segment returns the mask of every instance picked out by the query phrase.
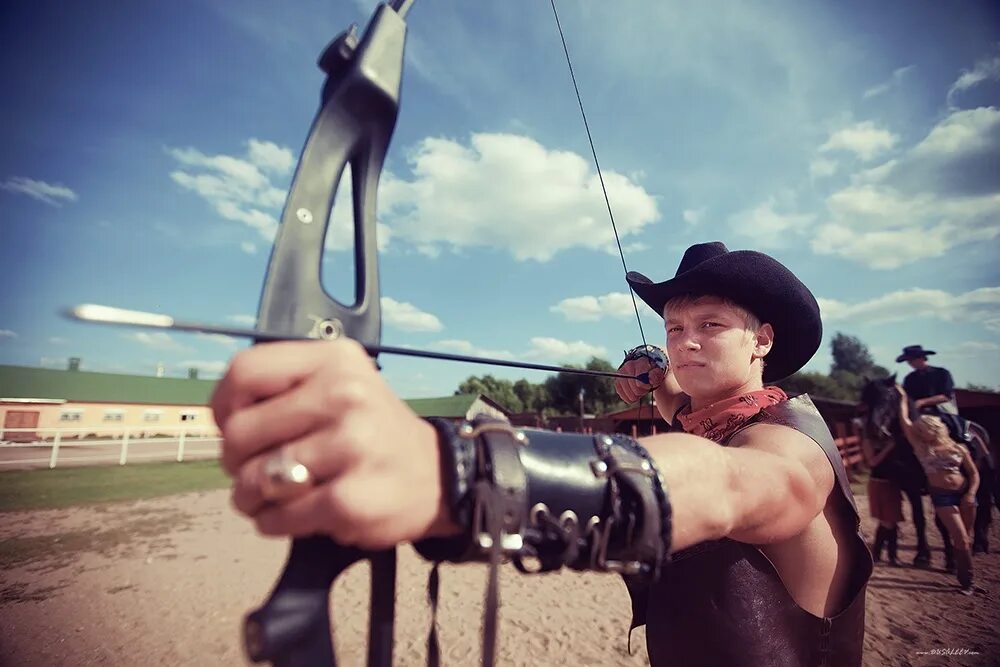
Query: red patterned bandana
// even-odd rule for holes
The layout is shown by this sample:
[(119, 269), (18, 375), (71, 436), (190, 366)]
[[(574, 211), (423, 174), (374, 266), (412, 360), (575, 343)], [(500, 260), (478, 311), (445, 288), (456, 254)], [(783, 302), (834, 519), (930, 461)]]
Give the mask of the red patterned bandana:
[(788, 399), (784, 391), (775, 386), (769, 386), (762, 389), (720, 401), (694, 412), (690, 412), (690, 406), (686, 407), (677, 417), (685, 432), (707, 438), (716, 442), (721, 442), (763, 409)]

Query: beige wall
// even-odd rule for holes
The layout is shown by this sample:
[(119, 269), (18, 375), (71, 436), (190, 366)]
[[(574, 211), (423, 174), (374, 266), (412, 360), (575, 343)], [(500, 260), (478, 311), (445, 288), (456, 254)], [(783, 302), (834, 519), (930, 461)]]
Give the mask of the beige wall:
[[(127, 429), (131, 433), (175, 435), (183, 428), (187, 435), (212, 436), (218, 434), (210, 409), (203, 405), (190, 405), (186, 406), (115, 403), (68, 402), (59, 404), (19, 402), (0, 402), (0, 426), (6, 424), (7, 411), (30, 411), (39, 413), (37, 428), (39, 437), (46, 439), (54, 437), (54, 429), (63, 430), (62, 438), (75, 437), (120, 435)], [(62, 415), (80, 415), (75, 419), (64, 419)], [(184, 414), (191, 415), (187, 420), (181, 420)], [(9, 435), (4, 435), (5, 439), (14, 439)], [(157, 419), (152, 420), (152, 415), (157, 415)]]
[(506, 414), (478, 398), (472, 405), (466, 414), (466, 419), (470, 420), (480, 414), (505, 421), (510, 421)]

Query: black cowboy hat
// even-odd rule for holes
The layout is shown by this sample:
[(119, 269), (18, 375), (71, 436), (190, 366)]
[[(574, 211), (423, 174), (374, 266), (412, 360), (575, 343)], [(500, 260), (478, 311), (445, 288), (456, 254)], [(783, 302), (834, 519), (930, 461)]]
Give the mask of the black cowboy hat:
[(927, 356), (936, 354), (936, 351), (924, 350), (921, 345), (912, 345), (904, 347), (902, 353), (896, 359), (897, 363), (913, 359), (927, 358)]
[(812, 293), (792, 272), (772, 257), (756, 251), (730, 251), (721, 241), (694, 245), (687, 249), (673, 278), (657, 284), (638, 272), (629, 272), (626, 279), (639, 298), (662, 316), (664, 305), (671, 299), (680, 295), (725, 297), (750, 311), (764, 323), (770, 323), (775, 330), (774, 344), (766, 359), (763, 380), (769, 383), (778, 381), (792, 374), (805, 365), (818, 349), (822, 339), (822, 326), (819, 307)]

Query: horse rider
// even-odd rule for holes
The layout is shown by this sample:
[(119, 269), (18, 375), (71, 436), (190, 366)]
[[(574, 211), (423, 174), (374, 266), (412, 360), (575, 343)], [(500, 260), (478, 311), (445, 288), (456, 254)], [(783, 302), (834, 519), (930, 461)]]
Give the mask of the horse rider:
[(954, 388), (954, 382), (951, 374), (946, 368), (929, 365), (928, 356), (936, 354), (934, 350), (924, 350), (920, 344), (904, 347), (901, 354), (896, 359), (896, 363), (907, 362), (913, 370), (903, 379), (903, 386), (907, 394), (914, 402), (914, 406), (918, 413), (939, 416), (946, 425), (952, 438), (961, 443), (969, 445), (970, 437), (967, 432), (964, 418), (959, 417)]
[[(970, 433), (968, 420), (959, 415), (952, 376), (946, 368), (929, 365), (928, 356), (936, 354), (934, 350), (924, 350), (920, 344), (904, 347), (901, 354), (896, 358), (896, 363), (907, 362), (914, 370), (903, 379), (903, 388), (913, 403), (918, 414), (927, 414), (940, 417), (946, 426), (952, 439), (966, 447), (979, 469), (984, 482), (980, 487), (980, 509), (977, 513), (974, 545), (976, 551), (988, 551), (988, 528), (991, 518), (990, 500), (995, 491), (997, 461), (994, 461), (987, 446), (981, 446)], [(948, 564), (951, 564), (949, 545), (946, 540), (946, 553)]]

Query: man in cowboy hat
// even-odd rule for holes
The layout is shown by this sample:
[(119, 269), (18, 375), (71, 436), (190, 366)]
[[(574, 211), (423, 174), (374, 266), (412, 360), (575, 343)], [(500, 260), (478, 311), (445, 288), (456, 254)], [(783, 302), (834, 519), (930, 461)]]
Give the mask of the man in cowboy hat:
[(972, 446), (972, 439), (967, 430), (967, 421), (959, 415), (954, 388), (954, 382), (951, 374), (946, 368), (931, 366), (928, 362), (927, 356), (937, 354), (932, 350), (924, 350), (921, 345), (911, 345), (903, 348), (902, 352), (896, 359), (896, 363), (907, 362), (914, 370), (904, 378), (903, 387), (908, 397), (913, 401), (917, 412), (935, 415), (941, 418), (947, 427), (952, 438), (968, 447)]
[[(823, 334), (818, 305), (808, 288), (776, 259), (754, 251), (729, 251), (722, 242), (694, 245), (686, 251), (673, 278), (657, 283), (636, 272), (627, 276), (635, 293), (665, 320), (667, 368), (640, 347), (628, 354), (620, 370), (625, 375), (649, 374), (648, 384), (635, 379), (615, 380), (620, 398), (631, 403), (652, 390), (660, 413), (675, 430), (703, 437), (736, 451), (771, 455), (775, 466), (794, 461), (812, 470), (824, 501), (811, 519), (781, 537), (764, 531), (731, 530), (720, 540), (674, 555), (674, 563), (651, 589), (632, 586), (634, 626), (648, 621), (647, 637), (689, 633), (693, 642), (719, 640), (746, 644), (733, 649), (758, 655), (760, 664), (784, 664), (786, 647), (817, 639), (792, 618), (824, 618), (841, 642), (859, 641), (863, 634), (865, 585), (872, 563), (859, 531), (860, 521), (839, 452), (818, 412), (806, 395), (790, 400), (774, 383), (799, 370), (818, 349)], [(749, 624), (759, 635), (735, 633), (728, 640), (698, 627), (703, 625)], [(772, 625), (757, 627), (741, 615), (752, 608)], [(745, 488), (749, 498), (765, 490), (749, 479)], [(804, 500), (775, 491), (783, 503), (794, 504)], [(829, 594), (822, 608), (814, 603), (817, 591)], [(650, 645), (650, 655), (673, 648)], [(829, 577), (830, 566), (840, 574), (839, 582)]]
[[(981, 471), (982, 482), (978, 499), (980, 507), (977, 512), (974, 541), (976, 550), (988, 551), (988, 530), (992, 517), (991, 498), (995, 475), (995, 464), (987, 449), (980, 449), (975, 438), (969, 433), (969, 422), (958, 413), (952, 375), (947, 369), (929, 365), (927, 357), (937, 353), (932, 350), (924, 350), (920, 344), (903, 347), (902, 353), (896, 358), (896, 363), (907, 362), (914, 370), (904, 378), (903, 387), (906, 395), (913, 403), (918, 412), (939, 416), (947, 427), (951, 438), (965, 446)], [(954, 566), (950, 541), (945, 540), (946, 569), (951, 570)], [(936, 523), (944, 538), (947, 534), (937, 518)]]
[[(822, 332), (816, 299), (792, 273), (768, 256), (712, 243), (689, 248), (675, 279), (657, 284), (636, 273), (628, 277), (639, 296), (666, 317), (671, 368), (664, 382), (676, 382), (691, 399), (679, 417), (688, 433), (666, 433), (636, 441), (624, 436), (515, 431), (508, 425), (477, 421), (457, 425), (420, 419), (391, 391), (361, 347), (350, 340), (261, 344), (239, 353), (218, 385), (211, 404), (223, 435), (222, 465), (234, 479), (233, 503), (264, 535), (328, 535), (344, 544), (380, 549), (410, 540), (431, 560), (488, 560), (495, 566), (502, 552), (519, 566), (524, 555), (536, 558), (544, 571), (562, 566), (627, 574), (636, 621), (648, 623), (647, 644), (651, 665), (861, 665), (866, 588), (872, 565), (843, 467), (827, 428), (807, 397), (787, 400), (777, 388), (763, 386), (799, 369), (818, 348)], [(678, 307), (673, 299), (681, 294), (693, 297)]]
[(928, 362), (928, 356), (936, 354), (934, 350), (924, 350), (920, 344), (904, 347), (901, 354), (896, 359), (896, 363), (907, 362), (913, 370), (904, 378), (903, 386), (910, 398), (914, 399), (914, 406), (919, 412), (942, 415), (958, 415), (954, 387), (954, 383), (951, 373), (945, 368), (931, 366)]

